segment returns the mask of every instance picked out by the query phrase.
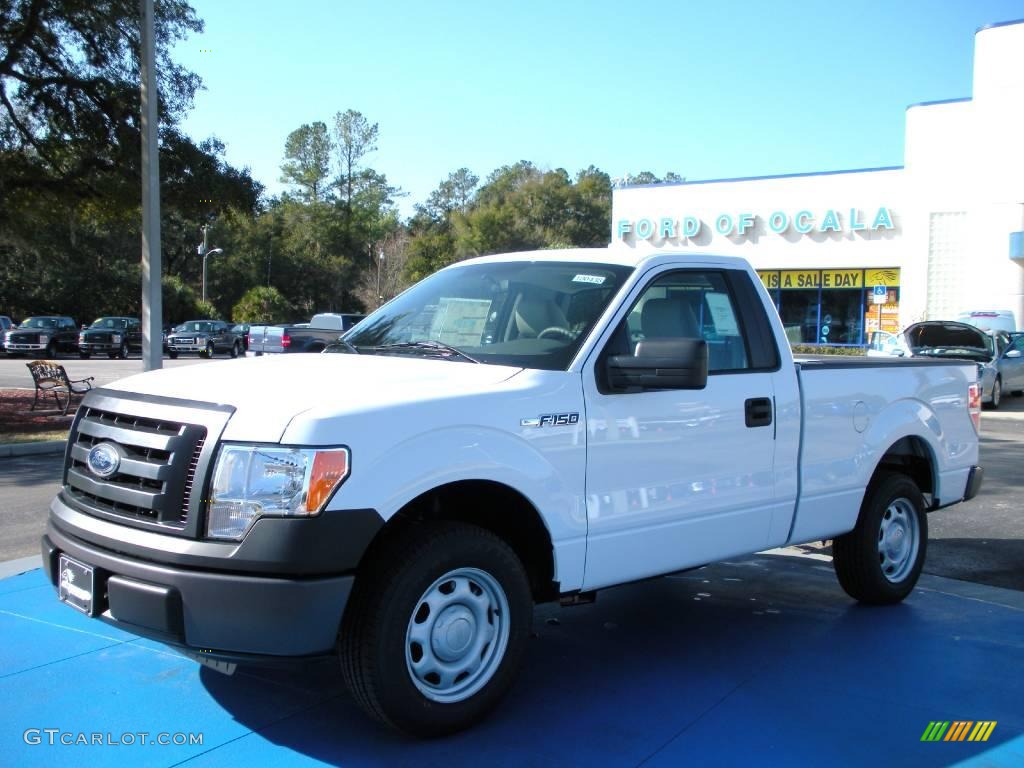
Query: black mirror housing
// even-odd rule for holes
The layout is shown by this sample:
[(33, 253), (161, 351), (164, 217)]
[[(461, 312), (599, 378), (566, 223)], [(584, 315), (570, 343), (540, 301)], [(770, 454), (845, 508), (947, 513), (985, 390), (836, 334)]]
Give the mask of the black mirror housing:
[(607, 367), (608, 381), (612, 389), (621, 392), (633, 392), (651, 390), (684, 389), (699, 390), (705, 388), (708, 374), (708, 354), (707, 343), (703, 339), (687, 338), (671, 339), (647, 339), (639, 342), (634, 355), (616, 355), (608, 358)]

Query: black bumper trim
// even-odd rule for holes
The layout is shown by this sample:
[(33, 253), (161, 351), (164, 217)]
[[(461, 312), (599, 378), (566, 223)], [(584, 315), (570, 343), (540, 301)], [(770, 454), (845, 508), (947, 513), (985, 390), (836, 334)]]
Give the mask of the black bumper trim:
[(973, 499), (979, 492), (983, 482), (984, 472), (982, 466), (972, 466), (969, 473), (963, 500), (966, 501)]
[(105, 620), (128, 631), (217, 657), (261, 657), (319, 656), (333, 653), (341, 620), (354, 580), (353, 574), (316, 578), (273, 578), (234, 573), (219, 573), (188, 570), (137, 560), (116, 552), (92, 546), (60, 531), (51, 522), (41, 544), (45, 570), (52, 584), (56, 584), (57, 559), (62, 552), (95, 568), (95, 610)]

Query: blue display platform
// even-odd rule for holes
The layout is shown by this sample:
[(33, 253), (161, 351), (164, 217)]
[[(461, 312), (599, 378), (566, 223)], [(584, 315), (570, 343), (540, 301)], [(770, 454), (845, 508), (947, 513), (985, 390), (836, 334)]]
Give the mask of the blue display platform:
[[(0, 765), (145, 766), (433, 766), (863, 766), (1023, 766), (1024, 758), (1024, 594), (927, 576), (904, 605), (881, 609), (856, 605), (840, 590), (828, 563), (796, 557), (762, 555), (600, 593), (597, 604), (571, 608), (539, 607), (525, 667), (509, 697), (489, 719), (471, 731), (443, 740), (418, 742), (397, 735), (365, 718), (349, 699), (333, 663), (322, 662), (295, 669), (241, 669), (231, 678), (204, 668), (157, 643), (137, 638), (61, 605), (39, 569), (0, 582)], [(997, 721), (988, 742), (920, 741), (931, 721)], [(151, 744), (161, 735), (202, 734), (202, 744)], [(111, 743), (61, 744), (83, 738)]]

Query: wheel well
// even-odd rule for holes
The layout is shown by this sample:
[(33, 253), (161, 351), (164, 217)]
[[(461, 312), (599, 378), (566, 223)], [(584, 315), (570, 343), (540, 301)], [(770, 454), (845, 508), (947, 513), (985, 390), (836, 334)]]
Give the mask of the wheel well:
[(422, 522), (441, 520), (454, 520), (473, 524), (491, 531), (511, 546), (523, 564), (529, 579), (534, 600), (538, 602), (553, 600), (558, 597), (558, 585), (554, 581), (554, 560), (551, 538), (538, 512), (530, 502), (516, 490), (497, 482), (481, 481), (461, 481), (440, 486), (415, 498), (390, 519), (376, 538), (385, 541), (399, 531)]
[(909, 436), (900, 439), (886, 451), (875, 470), (875, 477), (882, 469), (901, 473), (913, 480), (923, 494), (927, 494), (929, 501), (929, 508), (933, 508), (937, 501), (934, 496), (935, 491), (933, 457), (927, 444), (921, 437)]

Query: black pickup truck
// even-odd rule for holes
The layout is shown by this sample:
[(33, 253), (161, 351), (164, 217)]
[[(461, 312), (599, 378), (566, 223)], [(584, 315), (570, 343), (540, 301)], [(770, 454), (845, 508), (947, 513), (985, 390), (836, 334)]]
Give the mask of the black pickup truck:
[(321, 352), (366, 316), (361, 314), (352, 314), (322, 313), (314, 316), (309, 323), (258, 326), (254, 325), (250, 327), (248, 337), (248, 352), (256, 356), (267, 354), (300, 352), (315, 353)]
[(47, 358), (54, 358), (61, 352), (73, 353), (77, 351), (78, 327), (73, 319), (67, 316), (34, 316), (26, 319), (18, 327), (7, 332), (5, 338), (5, 348), (8, 355), (14, 356), (23, 353), (32, 353), (38, 355), (41, 351)]
[(166, 343), (169, 357), (173, 359), (183, 353), (198, 353), (200, 357), (210, 358), (219, 352), (226, 353), (233, 359), (244, 353), (244, 340), (232, 330), (233, 326), (227, 322), (215, 320), (191, 320), (178, 326), (167, 336)]
[(116, 358), (125, 359), (131, 351), (142, 351), (142, 336), (140, 319), (126, 317), (102, 317), (95, 320), (89, 327), (82, 330), (78, 338), (79, 358), (87, 359), (94, 354), (107, 354), (111, 359)]

